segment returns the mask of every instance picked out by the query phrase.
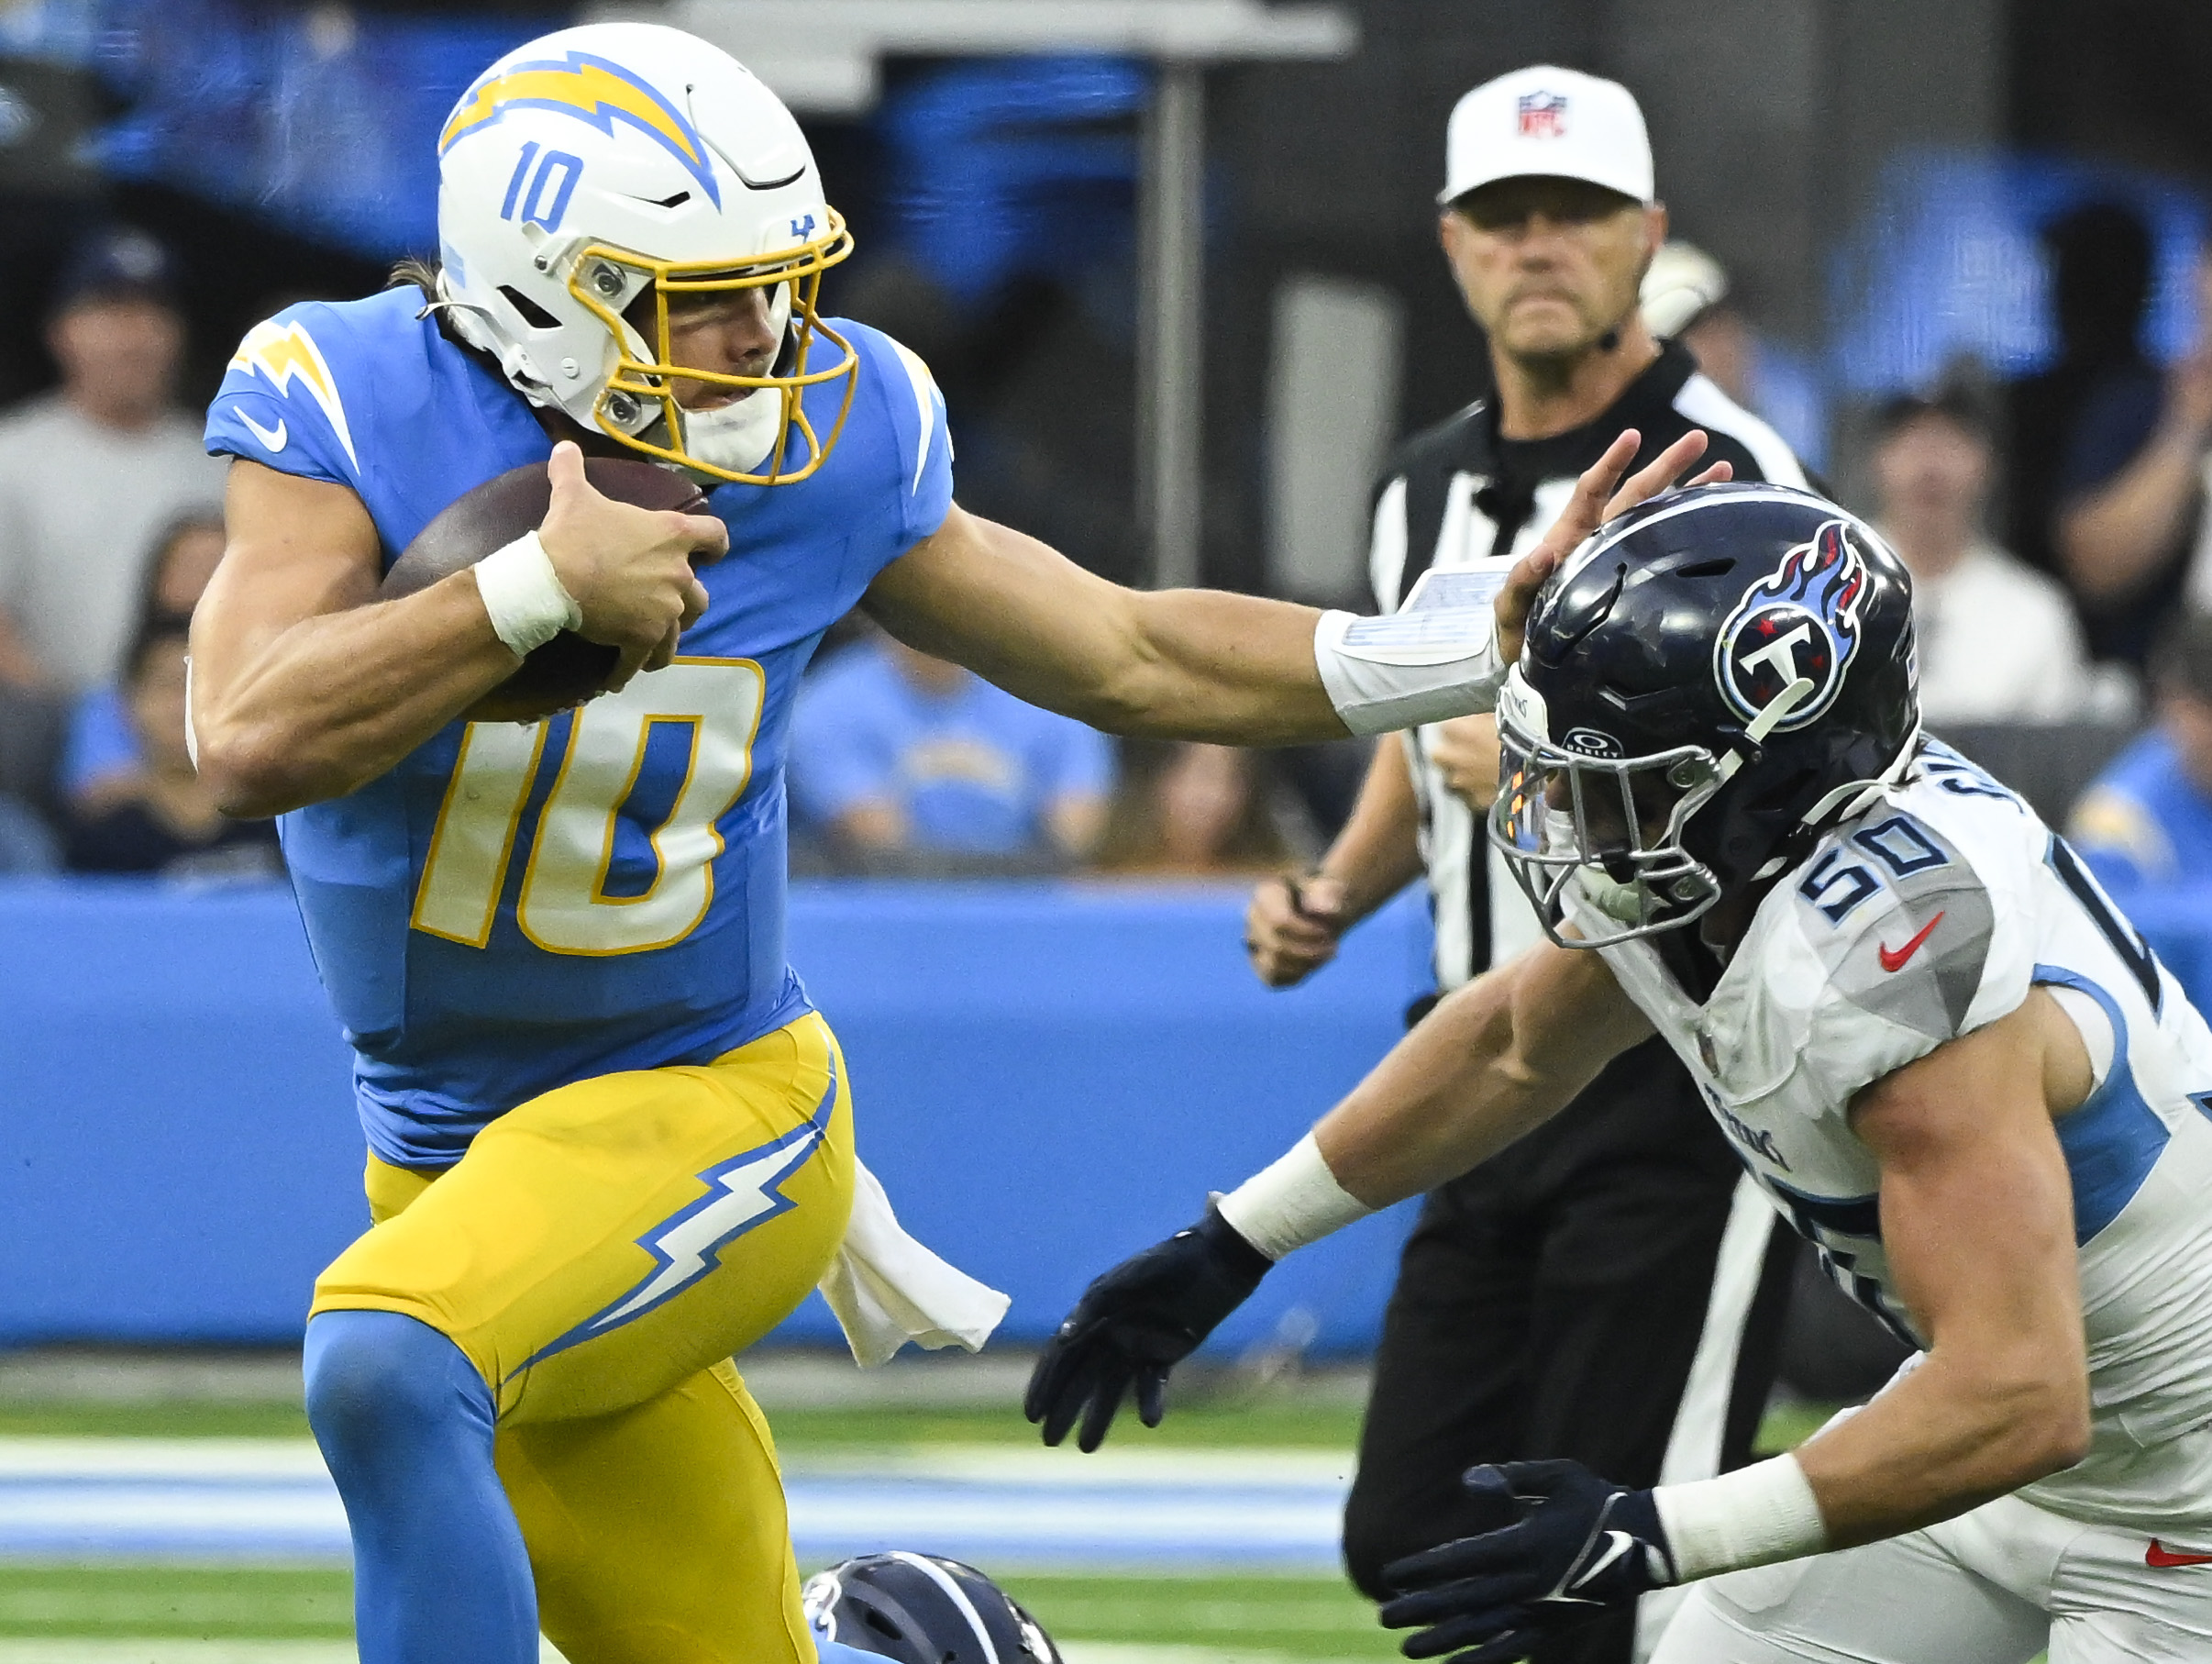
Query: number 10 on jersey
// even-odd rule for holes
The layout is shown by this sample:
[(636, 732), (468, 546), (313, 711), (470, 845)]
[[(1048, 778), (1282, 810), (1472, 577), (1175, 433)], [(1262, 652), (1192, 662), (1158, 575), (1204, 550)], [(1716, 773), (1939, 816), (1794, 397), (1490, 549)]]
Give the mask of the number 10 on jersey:
[[(614, 956), (671, 946), (698, 927), (713, 900), (713, 861), (724, 847), (716, 825), (747, 785), (766, 683), (759, 665), (747, 660), (679, 659), (660, 671), (639, 675), (619, 693), (602, 695), (575, 712), (566, 751), (530, 840), (516, 909), (517, 925), (529, 940), (547, 952)], [(466, 730), (435, 828), (410, 922), (416, 929), (480, 948), (488, 943), (528, 797), (541, 761), (547, 724), (471, 723)], [(650, 883), (638, 894), (608, 894), (622, 806), (637, 785), (656, 728), (665, 724), (689, 728), (689, 760), (667, 817), (647, 835), (657, 866)]]

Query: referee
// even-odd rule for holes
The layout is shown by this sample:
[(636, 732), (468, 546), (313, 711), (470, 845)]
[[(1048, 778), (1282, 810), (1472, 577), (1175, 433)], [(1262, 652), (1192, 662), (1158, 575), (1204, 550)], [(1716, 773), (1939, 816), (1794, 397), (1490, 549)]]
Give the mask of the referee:
[[(1790, 1257), (1775, 1244), (1774, 1219), (1664, 1042), (1653, 1039), (1616, 1059), (1562, 1116), (1425, 1200), (1388, 1310), (1343, 1540), (1353, 1581), (1379, 1599), (1381, 1567), (1399, 1556), (1496, 1525), (1465, 1504), (1458, 1476), (1474, 1464), (1568, 1456), (1634, 1487), (1700, 1478), (1745, 1463), (1773, 1372)], [(1739, 478), (1805, 484), (1801, 467), (1773, 431), (1726, 398), (1679, 345), (1655, 341), (1637, 312), (1639, 282), (1666, 234), (1642, 114), (1625, 87), (1570, 71), (1538, 65), (1491, 81), (1461, 99), (1449, 123), (1441, 243), (1470, 311), (1487, 334), (1496, 392), (1399, 447), (1376, 501), (1369, 566), (1377, 608), (1394, 611), (1423, 572), (1530, 549), (1556, 516), (1583, 470), (1626, 427), (1642, 434), (1638, 468), (1692, 427)], [(1474, 716), (1379, 742), (1352, 819), (1311, 874), (1262, 883), (1250, 904), (1246, 936), (1255, 971), (1271, 986), (1293, 985), (1332, 957), (1342, 934), (1426, 868), (1435, 924), (1437, 982), (1448, 992), (1536, 937), (1534, 915), (1490, 856), (1483, 826), (1499, 772), (1494, 719)], [(1627, 1664), (1653, 1646), (1668, 1613), (1646, 1608), (1546, 1645), (1537, 1664)]]

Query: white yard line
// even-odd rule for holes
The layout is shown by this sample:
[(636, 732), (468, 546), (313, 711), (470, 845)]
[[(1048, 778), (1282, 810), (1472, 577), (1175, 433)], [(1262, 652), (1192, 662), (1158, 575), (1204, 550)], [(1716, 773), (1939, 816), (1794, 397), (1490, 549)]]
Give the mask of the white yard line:
[(314, 1442), (308, 1439), (231, 1437), (184, 1438), (0, 1437), (0, 1480), (34, 1480), (50, 1477), (211, 1478), (228, 1480), (303, 1480), (326, 1483), (326, 1469)]
[[(786, 1467), (792, 1530), (802, 1559), (816, 1562), (889, 1547), (924, 1546), (990, 1565), (1171, 1570), (1189, 1567), (1333, 1570), (1348, 1459), (1316, 1450), (1138, 1451), (1098, 1455), (973, 1445), (798, 1452)], [(342, 1505), (311, 1441), (296, 1439), (173, 1439), (0, 1437), (0, 1556), (17, 1560), (71, 1557), (344, 1559), (348, 1543)]]
[(357, 1655), (352, 1643), (340, 1641), (138, 1639), (0, 1638), (0, 1664), (356, 1664)]
[[(1296, 1448), (1168, 1450), (1106, 1450), (1084, 1456), (1075, 1451), (978, 1444), (933, 1444), (803, 1448), (781, 1453), (787, 1473), (954, 1479), (1050, 1488), (1203, 1487), (1225, 1485), (1292, 1489), (1349, 1482), (1352, 1454)], [(320, 1481), (326, 1473), (320, 1454), (311, 1440), (284, 1438), (173, 1438), (0, 1437), (0, 1480), (90, 1476)]]

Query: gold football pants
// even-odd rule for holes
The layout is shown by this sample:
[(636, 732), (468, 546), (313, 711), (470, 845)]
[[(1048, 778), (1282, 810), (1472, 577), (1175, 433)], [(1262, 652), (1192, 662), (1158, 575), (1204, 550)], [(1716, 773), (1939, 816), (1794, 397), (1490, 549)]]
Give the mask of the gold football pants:
[(789, 1315), (823, 1276), (845, 1232), (853, 1190), (852, 1133), (843, 1060), (827, 1024), (813, 1014), (706, 1065), (615, 1073), (566, 1086), (520, 1105), (481, 1132), (458, 1165), (434, 1177), (370, 1159), (366, 1181), (374, 1225), (318, 1279), (313, 1312), (367, 1308), (411, 1315), (454, 1340), (490, 1384), (500, 1414), (495, 1459), (531, 1557), (544, 1631), (574, 1664), (815, 1664), (802, 1615), (779, 1470), (769, 1429), (730, 1359)]

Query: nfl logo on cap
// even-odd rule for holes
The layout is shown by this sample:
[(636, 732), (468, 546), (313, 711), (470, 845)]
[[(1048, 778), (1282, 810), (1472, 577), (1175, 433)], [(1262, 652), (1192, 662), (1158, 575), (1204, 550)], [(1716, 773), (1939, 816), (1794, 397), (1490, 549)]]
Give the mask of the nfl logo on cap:
[(1446, 185), (1437, 200), (1447, 206), (1466, 193), (1497, 181), (1518, 177), (1581, 179), (1639, 203), (1655, 202), (1652, 156), (1642, 116), (1632, 94), (1620, 84), (1554, 64), (1533, 64), (1499, 76), (1469, 92), (1457, 102), (1446, 128)]
[(1540, 91), (1521, 95), (1517, 102), (1519, 132), (1523, 138), (1554, 139), (1565, 137), (1567, 101), (1565, 95), (1554, 93)]

